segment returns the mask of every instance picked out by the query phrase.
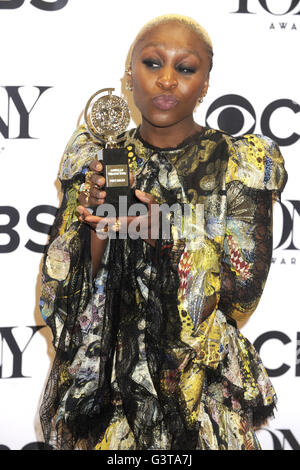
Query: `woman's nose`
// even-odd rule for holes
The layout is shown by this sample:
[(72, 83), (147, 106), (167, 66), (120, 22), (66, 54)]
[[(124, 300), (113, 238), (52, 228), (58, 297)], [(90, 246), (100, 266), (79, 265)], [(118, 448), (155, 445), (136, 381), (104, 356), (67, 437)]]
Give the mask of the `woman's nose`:
[(170, 68), (164, 67), (161, 71), (161, 73), (157, 79), (157, 85), (161, 88), (165, 90), (168, 90), (176, 88), (178, 84), (177, 79), (175, 73), (175, 71)]

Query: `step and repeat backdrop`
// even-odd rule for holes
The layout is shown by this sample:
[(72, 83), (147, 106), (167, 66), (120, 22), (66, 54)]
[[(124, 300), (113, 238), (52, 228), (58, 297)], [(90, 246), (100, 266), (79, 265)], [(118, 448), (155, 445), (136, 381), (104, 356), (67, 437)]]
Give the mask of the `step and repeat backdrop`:
[(264, 450), (300, 450), (300, 332), (298, 295), (300, 287), (300, 91), (299, 86), (300, 0), (167, 0), (163, 2), (77, 0), (0, 0), (0, 172), (1, 178), (0, 195), (0, 312), (0, 449), (44, 449), (39, 421), (38, 408), (53, 356), (50, 331), (43, 322), (38, 309), (41, 261), (49, 229), (60, 201), (59, 185), (57, 175), (64, 148), (89, 97), (100, 88), (114, 87), (119, 95), (128, 50), (137, 32), (146, 21), (160, 14), (179, 13), (193, 17), (209, 31), (214, 45), (214, 62), (209, 91), (202, 105), (198, 108), (196, 118), (199, 123), (224, 130), (236, 135), (252, 132), (269, 136), (277, 141), (285, 158), (289, 179), (281, 200), (274, 208), (274, 252), (269, 276), (263, 296), (255, 313), (241, 331), (256, 345), (278, 394), (278, 406), (275, 418), (258, 435)]

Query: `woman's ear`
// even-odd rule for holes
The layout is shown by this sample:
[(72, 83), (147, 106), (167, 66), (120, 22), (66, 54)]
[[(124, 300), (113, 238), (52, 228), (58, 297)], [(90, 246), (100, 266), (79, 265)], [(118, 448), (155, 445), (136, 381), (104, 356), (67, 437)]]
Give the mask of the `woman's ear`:
[(202, 89), (201, 96), (201, 98), (205, 97), (207, 93), (209, 86), (209, 78), (207, 78), (207, 79), (204, 83), (204, 85)]
[(194, 111), (196, 111), (198, 107), (203, 101), (203, 99), (206, 95), (208, 90), (209, 84), (209, 78), (204, 82), (204, 86), (202, 87), (200, 95), (197, 101), (196, 107), (195, 107)]

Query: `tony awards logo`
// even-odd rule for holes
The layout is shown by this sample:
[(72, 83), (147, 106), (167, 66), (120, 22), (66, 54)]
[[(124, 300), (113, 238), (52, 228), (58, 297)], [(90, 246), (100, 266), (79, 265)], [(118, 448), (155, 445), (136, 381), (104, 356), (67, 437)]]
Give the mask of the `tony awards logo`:
[(275, 21), (273, 20), (269, 28), (271, 30), (281, 30), (288, 31), (293, 30), (298, 31), (298, 26), (296, 22), (292, 20), (292, 17), (295, 21), (300, 14), (299, 3), (300, 5), (300, 0), (252, 0), (251, 2), (248, 0), (237, 0), (238, 8), (239, 9), (231, 13), (240, 14), (246, 14), (250, 15), (256, 14), (260, 14), (260, 12), (264, 12), (276, 19), (277, 16), (280, 21)]

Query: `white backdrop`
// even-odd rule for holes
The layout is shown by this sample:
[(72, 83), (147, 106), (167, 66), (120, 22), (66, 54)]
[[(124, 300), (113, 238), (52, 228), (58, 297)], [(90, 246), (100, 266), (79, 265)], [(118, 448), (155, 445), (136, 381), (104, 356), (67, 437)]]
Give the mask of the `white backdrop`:
[[(41, 247), (47, 243), (46, 231), (53, 222), (53, 213), (59, 202), (57, 174), (63, 150), (76, 125), (77, 119), (90, 95), (100, 88), (113, 87), (120, 93), (120, 82), (128, 49), (136, 33), (145, 22), (159, 14), (180, 13), (193, 17), (206, 27), (213, 39), (215, 56), (209, 92), (196, 117), (199, 123), (230, 128), (235, 119), (237, 134), (248, 132), (266, 133), (279, 141), (290, 178), (280, 203), (275, 208), (273, 261), (264, 294), (255, 314), (242, 331), (258, 347), (265, 366), (269, 369), (278, 395), (278, 412), (268, 427), (258, 433), (264, 449), (300, 449), (300, 336), (298, 296), (300, 267), (300, 201), (299, 188), (300, 112), (299, 69), (300, 0), (166, 0), (162, 2), (78, 0), (0, 0), (0, 62), (1, 70), (0, 93), (0, 164), (1, 184), (0, 217), (1, 296), (0, 339), (0, 449), (19, 449), (42, 440), (38, 416), (38, 406), (53, 355), (49, 330), (44, 325), (38, 308)], [(32, 444), (32, 448), (42, 448), (42, 444)], [(297, 365), (297, 337), (298, 341), (298, 370)]]

